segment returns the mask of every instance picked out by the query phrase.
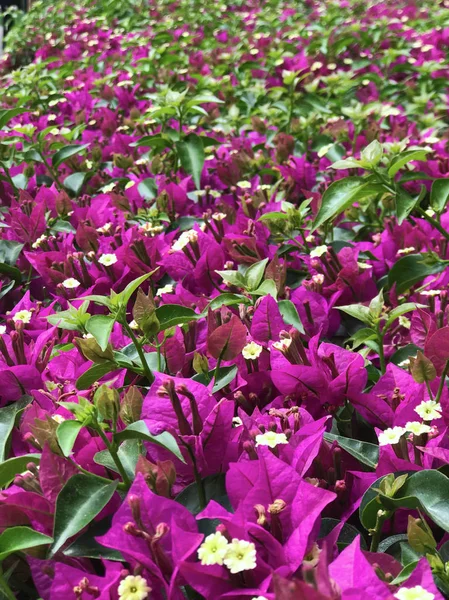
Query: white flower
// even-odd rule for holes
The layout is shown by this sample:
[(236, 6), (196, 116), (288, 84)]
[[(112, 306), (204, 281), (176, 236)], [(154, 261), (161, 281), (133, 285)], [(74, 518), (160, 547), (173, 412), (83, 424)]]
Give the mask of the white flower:
[(431, 289), (433, 290), (422, 290), (420, 293), (421, 295), (430, 297), (437, 296), (441, 293), (441, 290), (435, 289)]
[(407, 432), (411, 432), (415, 435), (420, 435), (425, 433), (429, 433), (431, 431), (431, 427), (430, 426), (420, 422), (416, 421), (414, 422), (407, 422), (405, 428)]
[(156, 294), (156, 296), (160, 296), (163, 294), (169, 294), (173, 293), (174, 289), (174, 286), (170, 284), (167, 284), (159, 289)]
[(174, 242), (171, 248), (172, 251), (180, 251), (191, 242), (196, 242), (198, 239), (198, 233), (194, 230), (188, 230), (190, 231), (185, 231), (181, 233), (180, 237)]
[(106, 185), (101, 188), (101, 191), (106, 194), (113, 191), (115, 189), (116, 185), (115, 181)]
[(269, 600), (266, 597), (262, 596), (257, 596), (259, 597), (255, 597), (251, 600)]
[(244, 358), (249, 360), (253, 360), (257, 359), (260, 355), (263, 349), (263, 347), (255, 342), (253, 341), (247, 344), (246, 344), (242, 350), (242, 354)]
[(39, 248), (42, 243), (48, 239), (49, 238), (45, 235), (41, 235), (32, 245), (32, 248), (35, 249)]
[(285, 338), (281, 340), (281, 341), (273, 343), (273, 348), (281, 352), (286, 352), (289, 348), (292, 342), (292, 338)]
[(99, 263), (105, 266), (111, 266), (116, 263), (117, 263), (118, 259), (114, 253), (110, 253), (108, 254), (104, 254), (98, 259)]
[(434, 400), (422, 401), (415, 409), (415, 412), (425, 421), (429, 421), (441, 418), (441, 405)]
[(242, 189), (247, 189), (251, 188), (251, 183), (248, 181), (239, 181), (238, 183), (237, 181), (237, 186)]
[(54, 414), (53, 416), (52, 414), (52, 419), (58, 423), (60, 424), (66, 420), (62, 415), (58, 414)]
[(118, 589), (119, 600), (145, 600), (148, 596), (151, 589), (147, 584), (147, 582), (142, 576), (138, 575), (137, 576), (129, 575), (120, 582)]
[(434, 600), (435, 596), (433, 593), (429, 592), (419, 585), (410, 588), (402, 587), (394, 594), (394, 598), (398, 600)]
[(415, 248), (411, 246), (403, 249), (398, 250), (397, 253), (399, 255), (404, 255), (409, 254), (415, 252)]
[(407, 329), (410, 329), (411, 327), (411, 320), (404, 316), (399, 316), (399, 318), (398, 320), (400, 325), (403, 327)]
[(286, 435), (283, 433), (277, 433), (272, 431), (268, 431), (262, 434), (258, 434), (255, 439), (256, 443), (256, 446), (267, 446), (274, 449), (277, 445), (283, 444), (287, 444), (288, 442)]
[(255, 569), (256, 565), (256, 551), (254, 543), (234, 538), (228, 546), (227, 552), (224, 561), (225, 566), (230, 570), (231, 574), (235, 574), (243, 571)]
[(243, 425), (243, 422), (241, 418), (237, 416), (238, 417), (233, 417), (232, 422), (232, 426), (235, 427), (239, 427)]
[(206, 537), (201, 545), (198, 549), (198, 557), (200, 560), (202, 565), (216, 565), (214, 564), (222, 565), (228, 549), (228, 540), (218, 531), (211, 534)]
[(320, 245), (322, 246), (318, 246), (311, 251), (310, 256), (311, 258), (315, 258), (320, 257), (326, 253), (327, 251), (327, 246), (325, 245)]
[(80, 286), (80, 282), (74, 278), (71, 277), (62, 282), (62, 284), (65, 288), (70, 289), (74, 289)]
[(25, 324), (28, 324), (30, 321), (32, 316), (32, 312), (29, 311), (24, 309), (17, 312), (12, 318), (14, 322), (21, 321)]
[(140, 329), (139, 328), (139, 327), (138, 323), (134, 320), (132, 320), (129, 324), (130, 328), (134, 330)]
[(0, 335), (2, 335), (6, 333), (6, 326), (2, 325), (0, 325)]
[(96, 231), (98, 231), (100, 233), (108, 233), (110, 230), (112, 226), (112, 222), (108, 222), (102, 226), (97, 228)]
[(406, 433), (406, 429), (402, 427), (396, 426), (392, 428), (388, 428), (378, 435), (379, 446), (389, 445), (398, 443), (402, 435)]
[(316, 274), (312, 276), (312, 281), (317, 284), (321, 286), (324, 282), (324, 275), (322, 274)]

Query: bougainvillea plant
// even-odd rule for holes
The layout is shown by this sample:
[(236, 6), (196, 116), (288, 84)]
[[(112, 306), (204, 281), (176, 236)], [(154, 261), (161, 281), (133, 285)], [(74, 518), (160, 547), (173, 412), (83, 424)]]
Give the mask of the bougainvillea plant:
[(189, 0), (39, 1), (25, 15), (10, 9), (10, 24), (0, 71), (0, 598), (26, 600), (441, 600), (449, 595), (449, 3), (436, 0), (288, 0), (204, 2)]

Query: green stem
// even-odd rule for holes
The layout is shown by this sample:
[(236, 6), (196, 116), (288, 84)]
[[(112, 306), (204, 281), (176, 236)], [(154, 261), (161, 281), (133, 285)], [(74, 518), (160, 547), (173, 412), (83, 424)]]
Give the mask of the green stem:
[(379, 357), (381, 373), (385, 375), (386, 369), (385, 356), (384, 352), (383, 339), (383, 335), (380, 328), (380, 325), (378, 325), (378, 329), (377, 333), (378, 335)]
[(441, 376), (441, 378), (439, 386), (435, 399), (436, 402), (439, 402), (444, 388), (446, 376), (449, 370), (449, 361), (447, 361)]
[(63, 186), (57, 174), (53, 169), (45, 157), (43, 151), (39, 151), (39, 153), (42, 159), (47, 170), (59, 189), (59, 191), (63, 190)]
[(433, 395), (431, 390), (429, 381), (426, 380), (425, 382), (427, 390), (429, 395), (429, 399), (432, 400), (434, 400)]
[(98, 422), (96, 422), (96, 430), (105, 444), (120, 474), (127, 489), (131, 486), (131, 481), (128, 476), (118, 455), (116, 450), (107, 437)]
[(376, 519), (376, 523), (375, 527), (373, 531), (371, 543), (370, 548), (370, 552), (375, 552), (377, 551), (381, 536), (382, 528), (385, 521), (388, 517), (388, 513), (383, 510), (379, 510)]
[[(111, 479), (106, 478), (98, 475), (93, 475), (92, 472), (86, 470), (75, 462), (74, 460), (69, 457), (68, 459), (73, 466), (77, 468), (80, 472), (91, 477), (94, 476), (97, 478), (102, 480), (108, 483), (111, 483)], [(117, 489), (125, 490), (126, 492), (127, 488), (126, 485), (121, 483), (117, 486)]]
[(194, 472), (194, 476), (197, 487), (198, 493), (199, 504), (201, 509), (205, 509), (207, 502), (205, 492), (202, 480), (196, 466), (196, 462), (195, 457), (191, 448), (188, 444), (184, 444), (188, 452), (192, 462)]
[(1, 570), (0, 572), (0, 589), (2, 593), (7, 600), (16, 600), (16, 597), (5, 579)]
[(437, 220), (432, 217), (426, 213), (426, 211), (419, 206), (418, 205), (417, 210), (422, 217), (426, 220), (436, 229), (441, 233), (446, 240), (449, 240), (449, 232), (446, 231)]
[(153, 383), (154, 379), (154, 376), (149, 367), (146, 360), (142, 347), (128, 323), (124, 320), (122, 323), (122, 325), (135, 346), (140, 359), (142, 363), (142, 365), (145, 375), (148, 380), (149, 384)]

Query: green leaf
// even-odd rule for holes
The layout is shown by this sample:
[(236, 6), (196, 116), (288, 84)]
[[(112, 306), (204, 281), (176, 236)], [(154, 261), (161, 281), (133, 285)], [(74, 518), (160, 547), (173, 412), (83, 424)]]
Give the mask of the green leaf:
[(171, 304), (167, 304), (161, 306), (156, 309), (156, 315), (159, 321), (161, 331), (165, 330), (176, 325), (180, 325), (202, 317), (192, 309), (181, 305)]
[(57, 497), (55, 513), (54, 536), (54, 543), (51, 549), (51, 557), (59, 550), (68, 539), (80, 531), (96, 517), (111, 499), (118, 485), (118, 481), (112, 481), (108, 483), (101, 479), (92, 475), (76, 474), (67, 481)]
[(201, 175), (205, 160), (204, 148), (201, 140), (196, 134), (190, 134), (181, 142), (177, 142), (176, 147), (182, 167), (187, 174), (191, 175), (194, 181), (196, 188), (200, 190), (200, 183)]
[(64, 179), (63, 185), (69, 192), (73, 193), (74, 196), (78, 196), (87, 177), (89, 173), (81, 172), (73, 173)]
[(119, 294), (123, 305), (126, 306), (132, 295), (142, 283), (158, 270), (156, 268), (150, 272), (140, 277), (129, 283), (123, 291)]
[(9, 265), (5, 263), (0, 263), (0, 273), (7, 275), (7, 276), (15, 281), (16, 285), (20, 284), (22, 279), (22, 275), (21, 271), (17, 268)]
[(266, 258), (250, 266), (246, 271), (244, 276), (245, 282), (245, 286), (248, 291), (254, 290), (258, 288), (263, 278), (264, 272), (269, 259)]
[[(118, 456), (126, 472), (130, 479), (134, 479), (136, 466), (139, 456), (141, 456), (140, 445), (141, 447), (140, 440), (136, 439), (129, 439), (122, 443), (118, 450)], [(115, 472), (119, 472), (115, 463), (109, 451), (105, 450), (96, 453), (94, 456), (94, 462), (107, 468)]]
[(446, 207), (449, 197), (449, 179), (445, 179), (441, 178), (434, 181), (431, 188), (430, 199), (430, 206), (438, 213), (442, 213)]
[[(219, 391), (227, 385), (236, 377), (238, 370), (237, 365), (232, 365), (230, 366), (220, 367), (218, 370), (217, 375), (215, 379), (213, 389), (213, 394)], [(212, 376), (215, 372), (215, 369), (212, 374)]]
[(26, 395), (24, 398), (10, 405), (0, 409), (0, 464), (5, 460), (10, 435), (13, 429), (17, 415), (23, 409), (32, 401), (32, 397)]
[(447, 532), (449, 532), (449, 504), (447, 500), (449, 496), (449, 478), (442, 473), (436, 470), (424, 470), (413, 473), (409, 476), (404, 484), (392, 499), (382, 496), (382, 502), (385, 502), (387, 506), (391, 505), (397, 508), (402, 507), (423, 510), (433, 521), (437, 525)]
[(61, 165), (64, 161), (73, 156), (78, 154), (82, 154), (88, 148), (89, 144), (84, 144), (80, 145), (72, 145), (64, 146), (53, 155), (52, 160), (52, 165), (56, 168)]
[(339, 306), (334, 308), (342, 311), (356, 319), (370, 325), (372, 324), (372, 316), (369, 307), (365, 306), (361, 304), (352, 304), (354, 305)]
[(151, 178), (147, 178), (138, 184), (138, 190), (141, 196), (145, 200), (152, 200), (157, 197), (157, 186), (155, 180)]
[(81, 375), (76, 382), (76, 388), (80, 391), (89, 389), (92, 385), (94, 383), (108, 373), (117, 370), (118, 366), (114, 363), (110, 362), (103, 362), (105, 363), (95, 364)]
[(373, 469), (376, 468), (379, 458), (379, 448), (377, 445), (349, 438), (346, 438), (342, 436), (329, 433), (324, 433), (324, 439), (329, 442), (336, 441), (341, 448), (356, 458), (362, 463)]
[(0, 242), (0, 262), (4, 263), (11, 266), (15, 265), (20, 254), (24, 246), (24, 244), (9, 240), (1, 239)]
[[(352, 543), (357, 536), (360, 536), (360, 545), (363, 550), (368, 550), (364, 537), (358, 529), (349, 523), (345, 523), (342, 528), (338, 537), (337, 543), (337, 547), (340, 552), (346, 547)], [(334, 518), (324, 517), (321, 521), (320, 531), (317, 538), (321, 539), (327, 536), (336, 527), (340, 524), (339, 520)]]
[(271, 295), (275, 299), (277, 299), (277, 289), (276, 284), (273, 279), (268, 279), (263, 281), (261, 285), (255, 290), (251, 291), (251, 295), (262, 296)]
[(185, 461), (181, 453), (176, 440), (170, 433), (166, 432), (157, 435), (153, 435), (150, 433), (146, 424), (142, 419), (130, 425), (125, 429), (115, 434), (114, 439), (117, 443), (127, 440), (135, 439), (147, 441), (158, 445), (170, 451), (180, 460), (185, 463)]
[(4, 488), (12, 482), (17, 474), (21, 474), (27, 470), (27, 463), (33, 462), (38, 465), (40, 461), (40, 454), (27, 454), (11, 458), (0, 464), (0, 488)]
[(405, 190), (399, 186), (397, 190), (395, 202), (396, 202), (396, 215), (398, 220), (398, 224), (401, 225), (402, 223), (409, 215), (418, 203), (421, 195), (416, 196), (412, 196)]
[(392, 267), (388, 274), (388, 281), (389, 287), (396, 283), (396, 290), (397, 294), (402, 294), (429, 275), (440, 273), (446, 269), (449, 261), (441, 261), (431, 255), (415, 254), (410, 254), (399, 259)]
[(87, 296), (83, 296), (82, 299), (85, 300), (92, 301), (96, 303), (104, 306), (109, 307), (111, 306), (110, 299), (110, 298), (106, 296), (94, 295), (89, 295)]
[(24, 113), (28, 112), (28, 109), (19, 107), (11, 109), (3, 110), (0, 113), (0, 130), (14, 117)]
[[(215, 310), (223, 306), (230, 306), (240, 304), (249, 304), (249, 299), (245, 296), (238, 294), (227, 293), (223, 293), (218, 296), (211, 301), (208, 306), (207, 309)], [(207, 310), (203, 311), (203, 313), (207, 313)]]
[(417, 566), (420, 560), (415, 560), (404, 567), (393, 581), (391, 581), (391, 585), (400, 585), (409, 579), (409, 578)]
[(229, 284), (238, 287), (245, 288), (245, 278), (243, 274), (236, 270), (230, 270), (218, 271), (217, 269), (216, 273), (221, 276), (224, 281)]
[(289, 300), (280, 300), (278, 303), (278, 307), (284, 321), (286, 323), (296, 328), (300, 333), (304, 334), (305, 331), (297, 310), (294, 304)]
[(352, 205), (356, 201), (364, 197), (372, 186), (360, 177), (348, 177), (334, 182), (327, 188), (322, 197), (321, 205), (317, 215), (312, 225), (311, 233), (317, 229), (328, 220), (332, 219)]
[[(230, 512), (234, 512), (227, 494), (225, 483), (225, 473), (218, 473), (220, 474), (205, 477), (202, 481), (202, 485), (204, 490), (207, 504), (211, 500), (217, 502)], [(175, 500), (184, 506), (194, 515), (196, 515), (201, 512), (202, 508), (199, 502), (197, 483), (192, 483), (186, 487), (183, 491), (179, 493)]]
[(56, 431), (56, 436), (60, 447), (65, 457), (71, 456), (70, 455), (78, 435), (84, 424), (76, 420), (68, 419), (60, 423)]
[(385, 328), (388, 328), (395, 320), (401, 316), (418, 308), (425, 308), (425, 305), (413, 303), (405, 303), (400, 305), (393, 309), (388, 313), (387, 320), (385, 324)]
[(19, 551), (22, 551), (39, 546), (52, 543), (54, 539), (25, 526), (18, 526), (16, 527), (10, 527), (4, 530), (0, 537), (0, 562), (4, 560), (9, 555)]
[(93, 521), (86, 531), (79, 536), (68, 548), (64, 550), (63, 555), (71, 557), (83, 557), (87, 558), (120, 561), (125, 561), (122, 555), (119, 551), (103, 546), (95, 539), (105, 534), (110, 530), (110, 518), (106, 518), (99, 521)]
[(87, 331), (95, 338), (103, 352), (105, 351), (108, 345), (110, 336), (115, 322), (115, 319), (109, 316), (101, 315), (93, 315), (87, 322), (85, 326)]
[(402, 153), (393, 160), (388, 170), (388, 175), (390, 178), (394, 177), (397, 172), (406, 164), (411, 161), (425, 161), (427, 157), (428, 150), (420, 149), (418, 150), (412, 150), (406, 151)]

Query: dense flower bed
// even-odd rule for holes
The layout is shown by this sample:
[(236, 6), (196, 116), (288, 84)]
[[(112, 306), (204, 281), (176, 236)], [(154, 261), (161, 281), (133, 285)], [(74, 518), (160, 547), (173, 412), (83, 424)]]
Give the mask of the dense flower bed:
[(449, 328), (448, 95), (449, 7), (447, 2), (400, 0), (379, 3), (353, 0), (242, 2), (148, 1), (35, 3), (27, 16), (17, 16), (1, 61), (0, 163), (0, 597), (51, 600), (239, 599), (244, 600), (438, 600), (449, 597)]

